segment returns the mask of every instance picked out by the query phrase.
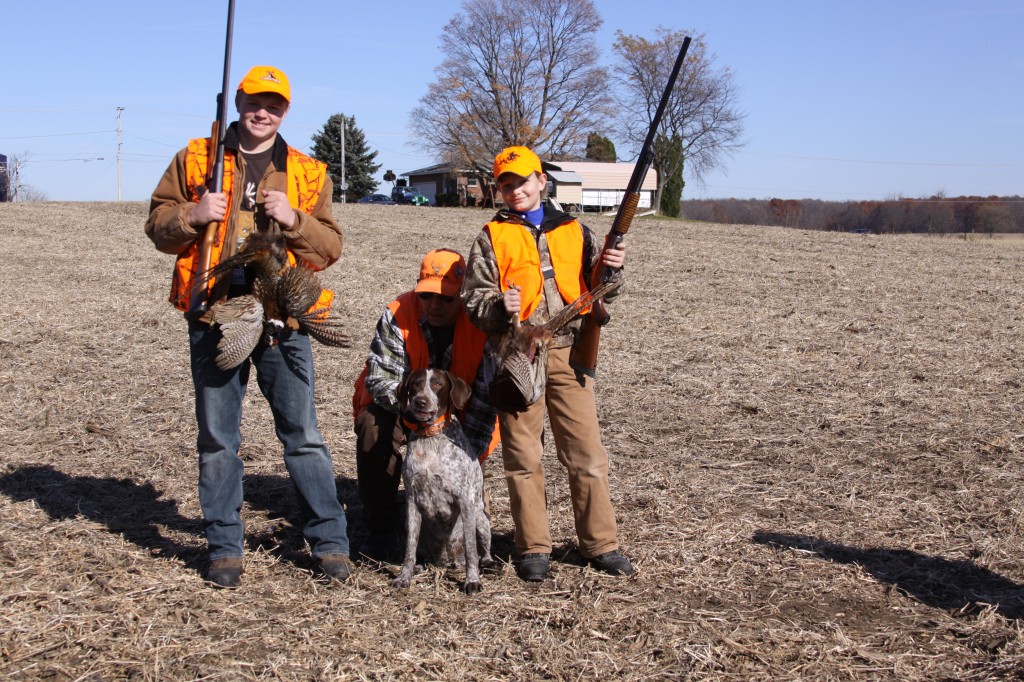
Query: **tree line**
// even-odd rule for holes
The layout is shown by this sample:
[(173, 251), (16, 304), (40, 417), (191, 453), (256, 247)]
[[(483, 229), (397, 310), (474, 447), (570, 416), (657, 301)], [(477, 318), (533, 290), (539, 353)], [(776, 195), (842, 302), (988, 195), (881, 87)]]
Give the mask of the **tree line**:
[(979, 234), (1024, 233), (1024, 197), (972, 196), (947, 197), (940, 194), (925, 198), (915, 199), (903, 198), (880, 201), (843, 201), (762, 199), (695, 199), (682, 202), (682, 214), (686, 219), (720, 223), (777, 226), (830, 231), (885, 233), (975, 233)]

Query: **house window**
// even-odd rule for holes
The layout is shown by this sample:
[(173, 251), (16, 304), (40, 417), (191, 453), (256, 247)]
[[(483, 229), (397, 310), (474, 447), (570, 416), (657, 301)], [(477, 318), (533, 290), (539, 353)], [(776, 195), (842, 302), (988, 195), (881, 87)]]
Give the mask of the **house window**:
[(478, 185), (478, 178), (474, 177), (471, 177), (467, 178), (467, 186), (470, 187), (477, 187)]

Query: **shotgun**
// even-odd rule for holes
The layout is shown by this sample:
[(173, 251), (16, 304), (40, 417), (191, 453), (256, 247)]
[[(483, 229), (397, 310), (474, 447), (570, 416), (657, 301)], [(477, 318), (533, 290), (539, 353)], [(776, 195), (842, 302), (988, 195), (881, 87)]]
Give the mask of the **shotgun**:
[[(643, 144), (623, 198), (617, 211), (610, 230), (605, 239), (602, 251), (619, 246), (630, 227), (640, 198), (640, 189), (653, 162), (653, 145), (662, 118), (692, 38), (686, 36), (683, 42)], [(571, 350), (569, 361), (573, 369), (591, 377), (596, 376), (596, 363), (601, 329), (610, 319), (603, 298), (595, 300), (589, 313), (584, 317), (580, 332)], [(606, 266), (599, 260), (593, 271), (589, 288), (593, 290), (618, 276), (618, 270)]]
[[(230, 62), (233, 28), (234, 0), (229, 0), (222, 85), (221, 91), (217, 96), (217, 113), (211, 129), (210, 149), (215, 149), (214, 162), (209, 169), (205, 191), (217, 193), (223, 191), (225, 142), (225, 136), (227, 128), (227, 97), (229, 90)], [(199, 316), (206, 311), (209, 304), (207, 295), (209, 282), (206, 273), (210, 270), (213, 244), (220, 224), (215, 221), (206, 226), (199, 250), (199, 264), (193, 280), (193, 287), (189, 308), (189, 315)]]

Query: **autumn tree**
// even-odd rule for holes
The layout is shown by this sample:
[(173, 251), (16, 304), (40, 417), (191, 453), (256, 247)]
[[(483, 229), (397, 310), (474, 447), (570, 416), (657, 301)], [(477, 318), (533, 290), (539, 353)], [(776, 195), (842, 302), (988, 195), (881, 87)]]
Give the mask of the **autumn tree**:
[(600, 133), (593, 132), (588, 135), (586, 145), (585, 158), (590, 161), (615, 163), (617, 160), (617, 155), (614, 142)]
[(312, 136), (312, 156), (328, 165), (328, 173), (334, 184), (332, 200), (340, 201), (342, 195), (341, 162), (341, 141), (340, 134), (343, 123), (345, 132), (344, 145), (344, 179), (348, 186), (347, 196), (358, 198), (374, 193), (378, 185), (373, 176), (382, 166), (374, 162), (378, 152), (369, 150), (363, 131), (356, 126), (355, 117), (338, 113), (332, 115), (318, 132)]
[[(744, 115), (736, 107), (737, 93), (730, 68), (716, 68), (714, 55), (708, 53), (703, 35), (694, 35), (687, 55), (661, 122), (660, 135), (666, 140), (680, 140), (682, 154), (675, 154), (672, 145), (655, 146), (652, 165), (659, 177), (655, 205), (663, 204), (661, 197), (667, 183), (685, 170), (699, 184), (710, 171), (723, 165), (725, 157), (740, 147)], [(617, 61), (614, 67), (619, 126), (623, 138), (639, 153), (686, 33), (658, 27), (655, 40), (618, 32), (613, 48)], [(667, 201), (680, 201), (678, 197)]]
[(411, 127), (418, 135), (421, 146), (446, 162), (487, 174), (494, 155), (508, 145), (526, 145), (544, 158), (553, 160), (582, 156), (589, 131), (602, 130), (610, 111), (606, 72), (598, 66), (599, 53), (593, 38), (602, 22), (591, 0), (465, 0), (459, 13), (448, 22), (440, 38), (440, 50), (445, 59), (436, 70), (437, 77), (411, 114)]

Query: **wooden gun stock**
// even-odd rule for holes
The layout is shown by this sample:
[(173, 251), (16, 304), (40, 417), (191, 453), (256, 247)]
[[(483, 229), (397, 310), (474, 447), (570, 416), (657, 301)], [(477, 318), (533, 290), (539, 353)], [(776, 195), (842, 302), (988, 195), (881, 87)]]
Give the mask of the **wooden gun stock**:
[[(200, 315), (205, 312), (208, 306), (207, 294), (208, 288), (212, 283), (208, 281), (207, 274), (212, 264), (212, 249), (220, 222), (214, 221), (206, 226), (199, 248), (198, 266), (193, 278), (191, 295), (188, 313), (192, 315)], [(216, 164), (210, 168), (207, 180), (207, 190), (220, 192), (222, 188), (214, 189), (216, 170)], [(219, 139), (218, 133), (219, 121), (214, 121), (211, 132), (210, 146), (212, 150)], [(223, 178), (223, 172), (221, 167), (221, 186)]]
[[(683, 42), (643, 144), (624, 196), (605, 241), (603, 251), (618, 246), (631, 226), (640, 198), (640, 189), (653, 161), (653, 149), (654, 139), (692, 38), (686, 36)], [(570, 366), (576, 371), (591, 377), (596, 376), (596, 365), (601, 327), (610, 320), (603, 299), (598, 299), (593, 304), (590, 312), (584, 319), (579, 333), (573, 345), (569, 360)], [(589, 284), (591, 290), (617, 276), (619, 271), (606, 267), (599, 257)]]
[[(573, 369), (591, 377), (596, 377), (596, 363), (600, 339), (601, 327), (611, 320), (603, 298), (598, 298), (593, 303), (589, 312), (583, 319), (582, 326), (570, 352), (569, 363)], [(609, 268), (599, 261), (594, 270), (590, 287), (591, 291), (601, 284), (613, 280), (619, 272)], [(603, 250), (616, 247), (622, 242), (623, 234), (616, 232), (614, 225), (606, 237)], [(626, 195), (622, 205), (631, 204), (630, 219), (640, 196)]]

